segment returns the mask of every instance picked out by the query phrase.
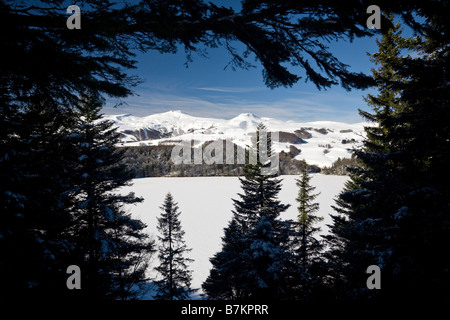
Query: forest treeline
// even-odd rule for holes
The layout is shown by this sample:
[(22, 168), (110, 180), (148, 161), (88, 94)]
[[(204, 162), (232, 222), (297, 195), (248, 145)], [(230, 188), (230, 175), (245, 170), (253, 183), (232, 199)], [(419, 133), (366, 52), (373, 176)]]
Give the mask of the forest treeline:
[[(152, 177), (187, 177), (210, 176), (242, 176), (244, 173), (244, 164), (227, 164), (224, 158), (223, 164), (207, 164), (202, 161), (202, 164), (194, 164), (193, 158), (194, 150), (192, 150), (192, 160), (190, 164), (175, 164), (171, 159), (173, 146), (169, 145), (161, 145), (157, 146), (118, 147), (125, 150), (123, 162), (131, 172), (132, 171), (135, 178)], [(298, 150), (294, 146), (289, 153), (285, 152), (279, 153), (279, 173), (282, 175), (298, 175), (301, 171), (302, 161), (293, 158), (298, 154)], [(321, 168), (315, 165), (308, 165), (308, 171), (314, 173), (321, 172)], [(342, 169), (332, 174), (347, 174), (346, 170)], [(202, 145), (203, 151), (207, 143)], [(233, 146), (237, 151), (237, 145)]]

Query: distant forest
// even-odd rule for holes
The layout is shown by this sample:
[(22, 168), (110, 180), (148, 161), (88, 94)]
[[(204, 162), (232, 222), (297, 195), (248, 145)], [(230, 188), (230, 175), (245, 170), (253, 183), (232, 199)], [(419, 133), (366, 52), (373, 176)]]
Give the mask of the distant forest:
[[(123, 162), (134, 174), (134, 178), (153, 177), (187, 177), (210, 176), (242, 176), (244, 173), (244, 164), (238, 164), (220, 164), (174, 164), (171, 160), (172, 145), (161, 145), (157, 146), (145, 146), (123, 147), (125, 150)], [(291, 146), (290, 151), (286, 152), (282, 151), (279, 155), (279, 175), (297, 175), (301, 173), (302, 161), (293, 158), (301, 152), (296, 147)], [(358, 166), (357, 160), (353, 155), (352, 158), (345, 158), (336, 160), (331, 167), (320, 167), (316, 165), (308, 165), (308, 172), (341, 175), (348, 175), (350, 167)]]

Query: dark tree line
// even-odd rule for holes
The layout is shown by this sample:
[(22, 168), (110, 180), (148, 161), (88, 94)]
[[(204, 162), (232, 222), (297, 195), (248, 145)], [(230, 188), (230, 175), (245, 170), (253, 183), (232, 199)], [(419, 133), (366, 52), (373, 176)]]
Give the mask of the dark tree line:
[[(223, 150), (224, 157), (223, 164), (206, 164), (203, 160), (201, 164), (194, 164), (194, 150), (192, 150), (191, 164), (174, 164), (171, 157), (173, 145), (162, 145), (158, 146), (119, 147), (125, 151), (123, 161), (122, 161), (133, 174), (134, 178), (174, 176), (182, 177), (205, 176), (240, 176), (244, 175), (244, 164), (228, 164), (226, 158), (226, 150)], [(298, 154), (294, 152), (287, 153), (283, 151), (279, 155), (279, 171), (280, 175), (293, 174), (299, 174), (302, 166), (302, 162), (293, 158)], [(308, 165), (309, 172), (321, 172), (321, 169), (315, 165)], [(345, 174), (345, 170), (341, 169), (340, 171), (334, 170), (331, 173)], [(237, 147), (235, 146), (234, 158), (237, 159)], [(209, 144), (205, 143), (202, 147), (203, 148)], [(336, 166), (341, 167), (338, 163)]]

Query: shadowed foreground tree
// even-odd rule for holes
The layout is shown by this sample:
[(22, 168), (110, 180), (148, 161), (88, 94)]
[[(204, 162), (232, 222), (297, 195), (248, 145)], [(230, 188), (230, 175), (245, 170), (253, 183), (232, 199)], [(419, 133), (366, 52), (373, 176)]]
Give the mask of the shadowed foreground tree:
[[(449, 207), (450, 191), (448, 182), (450, 153), (449, 96), (449, 41), (437, 41), (436, 33), (446, 30), (437, 24), (433, 33), (420, 38), (402, 38), (399, 24), (385, 32), (379, 44), (379, 51), (371, 56), (378, 67), (372, 71), (379, 88), (379, 95), (369, 95), (367, 101), (373, 108), (373, 112), (360, 112), (367, 119), (379, 126), (366, 127), (367, 138), (362, 149), (355, 151), (363, 166), (354, 170), (345, 190), (338, 197), (332, 232), (326, 238), (331, 247), (328, 253), (336, 295), (343, 297), (410, 301), (415, 299), (441, 301), (449, 299), (448, 287), (450, 283), (450, 264), (447, 254), (450, 237), (450, 224)], [(381, 290), (368, 290), (366, 283), (366, 271), (369, 265), (378, 265), (381, 270)], [(449, 34), (443, 32), (441, 39)]]
[(150, 255), (154, 250), (154, 244), (143, 231), (146, 225), (125, 212), (124, 205), (141, 202), (143, 198), (137, 198), (132, 192), (124, 195), (118, 192), (119, 188), (130, 185), (130, 173), (122, 162), (124, 151), (115, 147), (120, 135), (111, 121), (101, 121), (100, 111), (104, 100), (91, 95), (84, 95), (82, 103), (79, 108), (79, 119), (76, 127), (69, 136), (76, 147), (73, 154), (74, 164), (75, 182), (71, 191), (72, 204), (70, 208), (73, 225), (65, 232), (73, 247), (71, 251), (72, 263), (79, 265), (82, 271), (84, 289), (81, 293), (92, 299), (110, 300), (117, 299), (130, 299), (139, 297), (139, 289), (146, 280), (145, 273)]

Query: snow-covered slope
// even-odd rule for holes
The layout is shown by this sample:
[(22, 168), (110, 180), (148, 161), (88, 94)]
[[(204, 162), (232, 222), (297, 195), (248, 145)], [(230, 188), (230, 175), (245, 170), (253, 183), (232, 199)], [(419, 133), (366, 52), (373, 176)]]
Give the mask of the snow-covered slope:
[(321, 166), (329, 166), (337, 159), (351, 156), (350, 149), (359, 146), (364, 136), (364, 126), (369, 125), (363, 122), (354, 124), (328, 121), (305, 122), (285, 121), (257, 116), (249, 113), (243, 113), (229, 120), (222, 119), (194, 117), (178, 110), (155, 114), (144, 117), (138, 117), (128, 114), (103, 116), (105, 119), (114, 121), (122, 135), (122, 146), (167, 144), (173, 141), (187, 140), (196, 141), (197, 145), (210, 140), (225, 139), (244, 147), (250, 144), (250, 138), (259, 123), (264, 123), (270, 132), (280, 132), (279, 142), (274, 144), (274, 149), (279, 152), (283, 151), (289, 152), (291, 145), (301, 151), (295, 158), (299, 160), (304, 159), (310, 164), (315, 164)]

